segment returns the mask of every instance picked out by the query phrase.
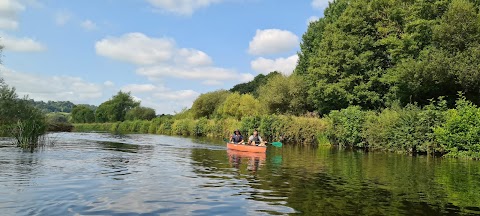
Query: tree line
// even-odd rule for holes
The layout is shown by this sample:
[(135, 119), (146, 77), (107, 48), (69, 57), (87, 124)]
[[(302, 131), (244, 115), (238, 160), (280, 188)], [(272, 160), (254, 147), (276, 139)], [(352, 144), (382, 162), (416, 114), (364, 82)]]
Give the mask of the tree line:
[(97, 109), (92, 109), (92, 107), (88, 105), (80, 105), (74, 106), (72, 110), (71, 119), (73, 123), (91, 123), (96, 122), (100, 123), (111, 122), (121, 122), (127, 120), (150, 120), (156, 117), (156, 113), (154, 109), (140, 106), (140, 102), (135, 101), (131, 94), (120, 91), (110, 99), (106, 101), (99, 105)]

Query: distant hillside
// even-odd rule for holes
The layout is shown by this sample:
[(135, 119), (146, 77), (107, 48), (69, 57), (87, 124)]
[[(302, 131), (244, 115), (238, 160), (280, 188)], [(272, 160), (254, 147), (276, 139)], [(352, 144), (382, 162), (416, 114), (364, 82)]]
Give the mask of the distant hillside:
[[(42, 101), (36, 101), (30, 98), (29, 102), (35, 107), (43, 112), (47, 113), (56, 112), (60, 112), (71, 113), (73, 108), (75, 104), (69, 101), (50, 101), (46, 102)], [(97, 107), (93, 105), (84, 105), (87, 106), (93, 110), (95, 110)]]

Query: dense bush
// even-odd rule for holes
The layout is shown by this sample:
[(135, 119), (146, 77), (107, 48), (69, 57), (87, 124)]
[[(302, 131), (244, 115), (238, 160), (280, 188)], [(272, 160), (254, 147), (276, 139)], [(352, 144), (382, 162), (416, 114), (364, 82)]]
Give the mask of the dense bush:
[(128, 111), (127, 112), (125, 116), (125, 120), (131, 120), (129, 121), (140, 120), (151, 120), (156, 117), (156, 113), (154, 109), (145, 107), (141, 107), (140, 106), (132, 108)]
[(445, 113), (445, 122), (439, 127), (435, 128), (435, 134), (437, 137), (439, 144), (445, 149), (449, 156), (470, 157), (480, 159), (480, 109), (475, 105), (463, 98), (457, 101), (457, 108), (449, 110)]
[(344, 146), (357, 147), (364, 147), (366, 144), (363, 139), (362, 132), (367, 113), (363, 111), (357, 106), (352, 106), (345, 109), (338, 111), (333, 111), (328, 115), (327, 120), (329, 123), (326, 133), (328, 137), (332, 143), (337, 144)]

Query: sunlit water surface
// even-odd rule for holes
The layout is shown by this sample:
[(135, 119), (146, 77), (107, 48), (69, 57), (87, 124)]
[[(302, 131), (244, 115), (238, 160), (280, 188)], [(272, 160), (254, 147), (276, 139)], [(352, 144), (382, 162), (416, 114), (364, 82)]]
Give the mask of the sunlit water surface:
[(56, 133), (48, 136), (55, 144), (33, 152), (25, 152), (11, 145), (8, 140), (0, 140), (0, 215), (221, 215), (282, 215), (289, 214), (312, 215), (449, 215), (453, 214), (472, 215), (480, 214), (480, 163), (475, 161), (451, 160), (427, 157), (415, 157), (396, 154), (341, 150), (323, 147), (315, 148), (286, 145), (282, 148), (269, 147), (266, 155), (227, 151), (226, 146), (219, 140), (196, 139), (151, 135), (132, 135), (118, 137), (107, 134), (85, 133)]

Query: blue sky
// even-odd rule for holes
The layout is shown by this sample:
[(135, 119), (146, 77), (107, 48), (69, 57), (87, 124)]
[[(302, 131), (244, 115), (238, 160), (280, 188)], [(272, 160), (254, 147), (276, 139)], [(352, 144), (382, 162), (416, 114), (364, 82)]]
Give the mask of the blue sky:
[(38, 100), (69, 100), (75, 103), (85, 103), (98, 105), (120, 90), (129, 91), (145, 106), (155, 108), (158, 113), (173, 113), (189, 106), (199, 94), (218, 89), (228, 89), (236, 84), (250, 80), (258, 74), (278, 70), (289, 75), (295, 66), (302, 34), (306, 31), (309, 21), (322, 16), (323, 10), (328, 4), (328, 0), (127, 0), (118, 1), (110, 0), (84, 1), (50, 0), (0, 0), (0, 44), (4, 46), (0, 76), (20, 94)]

